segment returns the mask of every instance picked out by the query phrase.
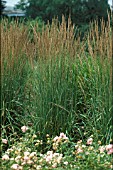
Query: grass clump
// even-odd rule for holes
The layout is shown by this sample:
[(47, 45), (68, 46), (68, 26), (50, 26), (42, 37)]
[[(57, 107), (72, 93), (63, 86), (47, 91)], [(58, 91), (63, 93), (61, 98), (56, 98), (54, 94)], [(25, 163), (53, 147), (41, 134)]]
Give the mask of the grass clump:
[[(52, 25), (49, 24), (42, 26), (41, 30), (38, 29), (38, 23), (30, 23), (30, 27), (16, 21), (9, 22), (5, 20), (1, 20), (1, 37), (2, 41), (1, 61), (2, 65), (1, 69), (2, 101), (1, 107), (2, 115), (2, 139), (3, 145), (1, 149), (2, 155), (2, 169), (51, 169), (53, 168), (60, 169), (66, 168), (69, 169), (111, 169), (112, 139), (112, 116), (111, 112), (112, 108), (112, 89), (111, 82), (112, 76), (111, 72), (112, 68), (111, 32), (110, 19), (108, 16), (108, 22), (106, 25), (102, 19), (100, 29), (97, 22), (91, 23), (91, 27), (90, 31), (84, 39), (80, 42), (80, 37), (76, 35), (75, 29), (69, 17), (67, 25), (63, 16), (61, 25), (56, 19), (53, 20)], [(22, 131), (27, 133), (23, 134), (20, 130), (23, 125)], [(90, 144), (86, 143), (89, 137)], [(102, 43), (106, 40), (107, 43)]]
[[(68, 131), (69, 134), (78, 138), (80, 137), (84, 138), (89, 135), (93, 133), (97, 139), (102, 138), (108, 142), (111, 138), (112, 133), (111, 128), (112, 128), (111, 123), (111, 110), (112, 106), (111, 101), (111, 86), (109, 78), (110, 78), (110, 64), (108, 64), (108, 60), (103, 61), (103, 67), (98, 58), (96, 60), (89, 56), (83, 56), (83, 62), (77, 58), (70, 61), (69, 55), (65, 56), (59, 56), (55, 59), (40, 63), (40, 60), (35, 67), (31, 80), (32, 88), (32, 94), (30, 103), (28, 105), (32, 104), (31, 109), (29, 109), (32, 114), (27, 117), (28, 121), (32, 121), (36, 129), (40, 131), (44, 134), (50, 133), (51, 134), (57, 134), (61, 131)], [(105, 130), (105, 125), (108, 130)]]
[(28, 56), (27, 57), (26, 49), (28, 48), (29, 44), (28, 36), (27, 35), (27, 31), (24, 25), (17, 23), (13, 21), (10, 24), (7, 20), (3, 20), (1, 23), (1, 51), (1, 95), (1, 103), (2, 121), (2, 125), (6, 127), (8, 133), (12, 131), (14, 132), (15, 127), (17, 130), (19, 125), (20, 126), (21, 126), (19, 122), (21, 122), (19, 116), (20, 118), (22, 114), (23, 116), (24, 108), (24, 104), (26, 99), (25, 96), (26, 83), (28, 78), (29, 72), (31, 68), (30, 64), (30, 60)]

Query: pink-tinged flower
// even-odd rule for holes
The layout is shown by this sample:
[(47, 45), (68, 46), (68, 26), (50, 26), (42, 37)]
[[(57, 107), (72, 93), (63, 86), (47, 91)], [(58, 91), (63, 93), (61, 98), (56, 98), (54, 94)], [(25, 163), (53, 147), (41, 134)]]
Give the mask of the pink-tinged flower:
[(85, 152), (86, 156), (87, 155), (91, 154), (89, 152)]
[(11, 167), (12, 169), (17, 170), (19, 169), (19, 165), (17, 164), (13, 164)]
[(105, 149), (105, 148), (106, 147), (103, 146), (99, 147), (100, 154), (101, 153), (103, 153)]
[(9, 156), (7, 154), (3, 156), (2, 155), (2, 160), (9, 160)]
[(87, 141), (87, 144), (90, 145), (92, 144), (93, 140), (93, 138), (89, 138)]
[(80, 148), (78, 148), (76, 154), (82, 153), (84, 151)]
[(111, 149), (106, 153), (108, 154), (112, 154), (113, 152), (113, 148)]
[(50, 162), (52, 159), (52, 155), (50, 155), (46, 157), (46, 162)]
[(62, 138), (67, 136), (63, 133), (60, 133), (60, 137), (62, 137)]
[(27, 126), (22, 126), (21, 128), (22, 132), (26, 133), (25, 132), (29, 129), (28, 128)]
[(106, 146), (107, 155), (108, 154), (112, 154), (113, 152), (113, 144), (110, 144)]
[(52, 166), (52, 168), (56, 168), (57, 167), (57, 163), (54, 163)]
[(59, 137), (64, 139), (67, 140), (69, 138), (67, 137), (66, 136), (64, 133), (60, 133), (60, 136)]
[(24, 156), (24, 161), (27, 161), (31, 159), (27, 156)]
[(2, 139), (2, 143), (7, 144), (8, 143), (7, 139)]
[(109, 149), (113, 149), (113, 144), (110, 144), (106, 146), (106, 151), (111, 150)]

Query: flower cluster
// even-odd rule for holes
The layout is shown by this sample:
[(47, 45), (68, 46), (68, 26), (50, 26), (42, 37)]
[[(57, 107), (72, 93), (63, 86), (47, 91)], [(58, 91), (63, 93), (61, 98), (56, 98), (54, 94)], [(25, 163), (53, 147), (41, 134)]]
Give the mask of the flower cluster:
[[(44, 141), (38, 139), (38, 137), (34, 132), (32, 128), (31, 129), (25, 126), (24, 125), (21, 129), (23, 133), (26, 133), (20, 139), (16, 140), (15, 140), (14, 144), (11, 145), (2, 156), (1, 161), (2, 159), (2, 169), (7, 170), (7, 169), (16, 170), (23, 170), (30, 169), (32, 170), (37, 169), (35, 170), (52, 169), (56, 168), (63, 169), (61, 168), (68, 169), (82, 169), (82, 167), (81, 160), (85, 161), (84, 162), (88, 167), (89, 168), (94, 169), (96, 168), (105, 170), (106, 169), (110, 170), (112, 168), (111, 155), (113, 152), (113, 144), (105, 145), (101, 145), (101, 141), (95, 142), (93, 137), (88, 138), (86, 142), (79, 140), (79, 141), (75, 143), (69, 140), (69, 139), (64, 133), (60, 133), (60, 135), (53, 138), (52, 138), (47, 134), (46, 136), (48, 140), (47, 141), (46, 146), (44, 142), (45, 147), (47, 148), (43, 148), (42, 145)], [(3, 138), (2, 142), (5, 146), (9, 143), (10, 143), (8, 140)]]
[(60, 164), (63, 158), (63, 155), (59, 153), (55, 153), (52, 151), (48, 151), (46, 155), (45, 153), (44, 157), (42, 154), (43, 160), (44, 158), (48, 165), (49, 163), (51, 165), (51, 167), (55, 168), (59, 165), (57, 164)]
[(108, 154), (112, 154), (113, 152), (113, 144), (110, 144), (106, 146), (107, 155)]
[(60, 133), (60, 136), (56, 136), (53, 140), (53, 150), (57, 150), (59, 145), (63, 143), (65, 143), (69, 141), (68, 137), (63, 133)]
[(8, 143), (7, 139), (2, 139), (2, 143), (7, 144)]
[[(93, 143), (93, 138), (91, 137), (87, 139), (86, 144), (87, 145), (83, 144), (83, 141), (81, 140), (79, 140), (75, 146), (75, 152), (74, 150), (73, 154), (76, 155), (76, 159), (80, 160), (81, 159), (85, 160), (89, 160), (93, 162), (95, 160), (99, 163), (102, 158), (104, 159), (108, 156), (105, 155), (109, 155), (113, 153), (113, 144), (105, 145), (107, 146), (102, 145), (101, 147), (100, 143), (101, 145), (101, 140), (100, 142), (99, 140), (97, 145), (94, 141)], [(108, 163), (109, 165), (110, 167), (110, 163)]]
[(21, 129), (24, 134), (28, 129), (28, 127), (26, 126), (22, 126)]
[(90, 145), (92, 144), (93, 140), (93, 138), (89, 138), (87, 141), (87, 144)]

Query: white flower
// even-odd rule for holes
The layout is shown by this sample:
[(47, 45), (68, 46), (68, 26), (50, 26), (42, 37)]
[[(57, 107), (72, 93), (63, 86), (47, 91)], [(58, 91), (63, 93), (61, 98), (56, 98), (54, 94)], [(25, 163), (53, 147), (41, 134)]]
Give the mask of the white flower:
[(60, 137), (66, 140), (69, 138), (67, 137), (66, 136), (64, 133), (60, 133)]
[(57, 167), (57, 163), (54, 163), (52, 166), (52, 168), (56, 168)]
[(9, 156), (7, 154), (3, 156), (2, 155), (2, 160), (9, 160)]
[(77, 149), (79, 146), (80, 145), (75, 145), (75, 149)]
[(100, 146), (99, 149), (100, 153), (103, 153), (105, 149), (105, 147), (104, 146)]
[(110, 144), (106, 146), (106, 151), (111, 150), (109, 149), (113, 149), (113, 144)]
[(35, 156), (36, 154), (36, 152), (32, 152), (29, 156), (31, 158)]
[(60, 138), (57, 136), (52, 140), (55, 142)]
[(93, 140), (93, 138), (89, 138), (87, 141), (87, 144), (90, 145), (92, 144)]
[(31, 159), (27, 156), (24, 156), (24, 161), (27, 161)]
[(26, 151), (25, 153), (24, 151), (24, 156), (26, 156), (30, 155), (30, 152)]
[(19, 169), (19, 165), (17, 164), (13, 164), (11, 167), (12, 169), (17, 170)]
[(68, 165), (68, 162), (66, 161), (65, 160), (64, 165)]
[(33, 161), (32, 160), (28, 160), (27, 163), (28, 164), (33, 164)]
[(86, 148), (86, 145), (82, 145), (82, 148)]
[(62, 158), (62, 154), (60, 154), (60, 155), (57, 159), (57, 163), (59, 164), (61, 162)]
[(60, 137), (62, 137), (62, 138), (66, 136), (64, 133), (60, 133)]
[(77, 154), (84, 152), (83, 151), (80, 147), (79, 149), (78, 147), (76, 155)]
[(38, 165), (36, 168), (36, 170), (38, 170), (42, 169), (41, 165)]
[(50, 155), (46, 157), (46, 162), (50, 162), (52, 159), (52, 155)]
[(11, 148), (6, 150), (8, 151), (7, 152), (8, 154), (14, 150)]
[(59, 153), (55, 153), (54, 152), (53, 157), (58, 157), (59, 155)]
[(7, 144), (8, 143), (7, 139), (2, 139), (2, 143)]
[(26, 133), (25, 132), (29, 129), (28, 128), (27, 126), (22, 126), (21, 128), (22, 132)]
[(47, 151), (47, 155), (52, 155), (53, 153), (53, 151)]
[(15, 159), (16, 163), (17, 162), (21, 159), (21, 156), (17, 156)]
[(79, 144), (83, 143), (82, 142), (82, 140), (80, 140), (76, 143)]

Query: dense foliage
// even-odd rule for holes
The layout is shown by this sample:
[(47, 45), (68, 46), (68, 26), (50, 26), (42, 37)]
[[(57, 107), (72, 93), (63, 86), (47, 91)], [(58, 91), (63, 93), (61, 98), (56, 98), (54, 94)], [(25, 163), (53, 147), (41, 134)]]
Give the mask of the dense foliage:
[(18, 2), (17, 8), (25, 9), (28, 16), (32, 16), (30, 17), (35, 18), (38, 16), (40, 16), (44, 21), (50, 20), (55, 16), (60, 16), (64, 13), (65, 17), (71, 15), (73, 19), (73, 21), (78, 23), (83, 22), (87, 22), (92, 19), (95, 19), (97, 16), (100, 20), (100, 18), (104, 17), (104, 19), (107, 19), (107, 9), (109, 8), (107, 0), (92, 0), (88, 1), (84, 0), (37, 0), (39, 1), (31, 0), (27, 0), (29, 1), (24, 0), (20, 0), (19, 4)]
[(76, 140), (81, 138), (84, 139), (92, 134), (98, 139), (109, 142), (111, 137), (111, 110), (112, 106), (111, 101), (112, 96), (111, 87), (111, 69), (112, 47), (112, 37), (110, 23), (110, 19), (109, 19), (106, 26), (102, 19), (101, 26), (101, 30), (98, 29), (98, 22), (92, 23), (90, 26), (90, 31), (84, 40), (81, 42), (79, 36), (75, 38), (74, 26), (71, 24), (71, 20), (68, 18), (68, 27), (64, 17), (62, 17), (62, 24), (58, 23), (58, 20), (53, 20), (52, 24), (44, 25), (40, 29), (40, 22), (38, 25), (38, 21), (34, 22), (29, 21), (26, 25), (18, 22), (10, 22), (6, 20), (2, 20), (1, 25), (1, 66), (1, 74), (2, 78), (1, 85), (2, 94), (1, 98), (2, 102), (1, 108), (2, 114), (2, 126), (6, 128), (6, 135), (8, 136), (13, 131), (18, 131), (21, 125), (28, 124), (29, 120), (33, 125), (36, 131), (40, 131), (43, 137), (48, 133), (52, 135), (56, 135), (62, 131), (67, 133)]
[[(89, 21), (97, 17), (102, 17), (97, 13), (87, 13), (88, 18), (82, 19), (84, 13), (80, 13), (80, 9), (88, 11), (86, 7), (78, 9), (80, 1), (73, 1), (77, 6), (75, 12), (71, 13), (73, 6), (70, 1), (70, 5), (67, 1), (41, 1), (29, 1), (29, 5), (21, 0), (23, 4), (21, 7), (26, 10), (28, 16), (31, 16), (30, 11), (31, 4), (37, 7), (35, 3), (40, 3), (40, 15), (34, 20), (29, 19), (25, 22), (18, 22), (18, 20), (9, 20), (5, 18), (1, 20), (1, 104), (1, 128), (2, 132), (0, 142), (1, 140), (1, 169), (6, 170), (11, 170), (15, 169), (22, 170), (35, 169), (40, 170), (51, 169), (64, 170), (62, 169), (82, 170), (86, 169), (89, 170), (96, 169), (110, 170), (113, 168), (112, 163), (113, 144), (112, 135), (112, 59), (112, 32), (110, 15), (106, 16), (109, 18), (106, 22), (106, 17), (99, 22), (99, 20), (89, 23)], [(77, 25), (84, 29), (89, 24), (89, 30), (81, 42), (78, 29), (73, 25), (74, 19), (78, 21)], [(53, 18), (51, 23), (45, 24), (42, 20), (46, 22), (54, 16), (58, 15), (58, 19)], [(54, 2), (53, 8), (46, 5), (50, 2), (50, 6)], [(66, 16), (61, 18), (62, 12)], [(68, 18), (70, 12), (72, 16)], [(89, 4), (86, 1), (86, 6)]]
[(0, 2), (0, 12), (2, 16), (3, 10), (4, 10), (6, 1), (2, 0)]
[(68, 0), (28, 0), (29, 1), (24, 0), (20, 0), (20, 2), (15, 6), (18, 8), (20, 8), (26, 10), (26, 14), (27, 16), (33, 18), (34, 20), (37, 16), (47, 23), (48, 20), (51, 21), (53, 17), (58, 17), (58, 18), (61, 22), (62, 14), (64, 15), (67, 20), (70, 14), (71, 16), (72, 22), (76, 25), (80, 27), (84, 27), (84, 31), (86, 30), (90, 21), (98, 18), (99, 20), (102, 18), (104, 18), (104, 20), (107, 20), (107, 10), (109, 10), (108, 0)]

